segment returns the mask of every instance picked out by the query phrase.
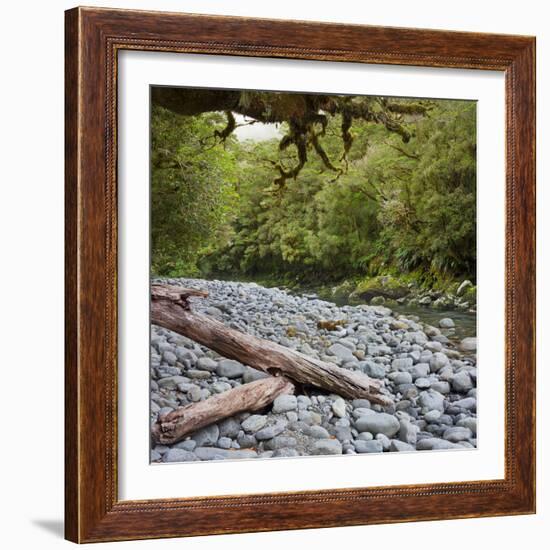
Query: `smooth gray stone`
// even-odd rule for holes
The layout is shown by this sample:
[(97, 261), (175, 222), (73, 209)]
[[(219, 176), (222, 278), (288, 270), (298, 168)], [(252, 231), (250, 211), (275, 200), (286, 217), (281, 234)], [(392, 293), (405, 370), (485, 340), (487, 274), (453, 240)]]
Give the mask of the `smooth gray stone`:
[(245, 448), (247, 448), (256, 447), (257, 443), (257, 439), (252, 435), (248, 434), (242, 434), (237, 437), (237, 441), (240, 447)]
[(157, 462), (161, 460), (162, 456), (161, 454), (153, 449), (150, 454), (150, 462)]
[(468, 428), (459, 426), (455, 426), (447, 429), (443, 434), (444, 439), (453, 443), (456, 443), (470, 439), (473, 435), (471, 430)]
[(359, 418), (363, 416), (369, 416), (367, 415), (378, 414), (373, 410), (369, 408), (366, 409), (362, 408), (357, 408), (353, 410), (352, 415), (355, 419)]
[(333, 412), (338, 418), (342, 418), (346, 416), (346, 403), (342, 398), (338, 398), (333, 402), (331, 407)]
[(418, 398), (418, 403), (422, 409), (426, 411), (437, 410), (443, 413), (445, 408), (444, 403), (444, 396), (438, 392), (434, 391), (433, 389), (429, 389), (429, 390), (421, 392)]
[(394, 438), (392, 441), (391, 439), (390, 449), (389, 447), (390, 452), (407, 452), (416, 451), (416, 448), (413, 446), (400, 440), (395, 440)]
[(197, 360), (197, 356), (190, 350), (184, 347), (177, 347), (175, 353), (175, 354), (180, 362), (187, 361), (191, 364), (196, 364)]
[(173, 448), (170, 449), (163, 455), (162, 460), (164, 462), (180, 462), (197, 461), (198, 459), (196, 455), (192, 452), (183, 449)]
[(335, 427), (330, 429), (330, 432), (335, 436), (337, 440), (341, 442), (350, 441), (352, 438), (352, 432), (350, 428), (348, 427)]
[(392, 361), (392, 370), (401, 370), (405, 371), (412, 367), (413, 365), (413, 359), (409, 357), (405, 358), (397, 358)]
[(468, 372), (463, 370), (453, 375), (450, 381), (453, 389), (457, 392), (461, 393), (465, 393), (473, 388), (473, 383), (470, 376)]
[(194, 451), (197, 445), (195, 441), (192, 439), (188, 439), (190, 440), (181, 441), (177, 443), (174, 444), (173, 447), (174, 448), (182, 449), (190, 452)]
[(305, 432), (308, 436), (318, 439), (326, 439), (330, 438), (330, 435), (328, 431), (324, 428), (321, 426), (315, 425), (313, 426), (308, 426)]
[(241, 423), (242, 429), (249, 433), (254, 433), (262, 429), (266, 425), (267, 421), (267, 416), (263, 415), (252, 415)]
[(383, 445), (381, 441), (377, 440), (372, 440), (368, 441), (364, 440), (355, 440), (355, 451), (360, 454), (369, 453), (379, 453), (383, 452)]
[(412, 384), (413, 378), (410, 372), (406, 371), (399, 371), (391, 373), (388, 377), (397, 385), (406, 384)]
[(297, 408), (297, 400), (296, 396), (292, 395), (279, 395), (274, 401), (273, 405), (272, 412), (276, 414), (283, 413), (290, 411), (295, 411)]
[(260, 441), (265, 440), (271, 439), (284, 431), (286, 427), (286, 422), (279, 421), (274, 425), (266, 427), (260, 430), (255, 434), (255, 438)]
[(337, 440), (333, 439), (320, 439), (315, 441), (312, 447), (312, 454), (317, 455), (338, 455), (342, 454), (342, 447), (341, 443)]
[(215, 445), (219, 438), (220, 432), (218, 427), (215, 423), (194, 433), (191, 437), (196, 442), (198, 447), (202, 447), (206, 446)]
[(225, 437), (235, 438), (238, 434), (241, 428), (239, 421), (234, 418), (227, 418), (222, 421), (218, 424), (220, 436)]
[(436, 381), (431, 384), (431, 389), (445, 395), (450, 393), (450, 386), (449, 382), (445, 381)]
[(175, 354), (171, 351), (167, 350), (166, 352), (165, 350), (162, 356), (164, 361), (170, 365), (175, 365), (177, 358), (176, 354)]
[(298, 414), (294, 411), (290, 411), (286, 413), (286, 417), (289, 422), (296, 422), (298, 419)]
[(179, 384), (183, 383), (187, 383), (189, 379), (185, 377), (176, 375), (177, 376), (171, 376), (162, 378), (157, 381), (159, 387), (167, 389), (176, 389)]
[(472, 397), (469, 397), (453, 402), (453, 406), (464, 409), (469, 410), (476, 410), (477, 405), (477, 401), (476, 398)]
[(370, 406), (370, 401), (367, 399), (354, 399), (351, 403), (354, 409), (370, 409), (371, 405)]
[(381, 433), (379, 433), (375, 436), (375, 440), (379, 441), (382, 445), (384, 451), (390, 450), (389, 449), (391, 441), (387, 436)]
[(431, 423), (436, 422), (439, 420), (442, 414), (441, 411), (437, 410), (433, 410), (428, 412), (424, 415), (424, 420)]
[(475, 436), (477, 433), (477, 418), (475, 417), (468, 417), (461, 419), (457, 422), (457, 426), (464, 427), (465, 427), (471, 430), (471, 431)]
[(218, 393), (222, 393), (232, 388), (230, 384), (226, 382), (218, 381), (210, 386), (213, 392)]
[(218, 364), (217, 362), (212, 359), (208, 357), (202, 357), (197, 360), (196, 365), (197, 368), (206, 371), (211, 372), (215, 372), (217, 368)]
[(232, 446), (232, 441), (230, 438), (226, 437), (222, 437), (218, 440), (217, 445), (218, 447), (224, 449), (230, 449)]
[(228, 359), (222, 359), (218, 364), (216, 369), (216, 373), (221, 377), (225, 377), (231, 379), (237, 378), (242, 376), (245, 371), (245, 367), (240, 363), (236, 361)]
[(400, 441), (404, 442), (411, 445), (416, 445), (417, 439), (418, 428), (407, 420), (401, 418), (400, 422), (400, 427), (398, 436)]
[(460, 446), (450, 442), (443, 439), (435, 438), (426, 438), (417, 442), (416, 446), (417, 450), (441, 450), (461, 448)]
[(449, 364), (449, 358), (445, 354), (440, 352), (435, 352), (432, 356), (429, 362), (431, 372), (437, 372), (444, 367)]
[(248, 383), (265, 378), (269, 377), (269, 375), (263, 372), (250, 367), (247, 367), (242, 377), (243, 379), (243, 383)]
[(381, 433), (389, 437), (391, 437), (397, 433), (400, 427), (399, 421), (395, 416), (385, 413), (376, 413), (363, 416), (357, 419), (355, 423), (355, 426), (359, 432), (363, 432), (367, 431), (376, 434)]
[(443, 347), (442, 343), (438, 341), (433, 341), (427, 342), (425, 345), (425, 349), (427, 349), (433, 352), (433, 353), (440, 352), (442, 351)]
[(416, 380), (418, 378), (427, 377), (430, 372), (430, 365), (427, 363), (418, 363), (412, 366), (407, 372), (411, 375), (413, 380)]
[(422, 390), (430, 388), (431, 384), (431, 381), (427, 378), (417, 378), (415, 381), (415, 385), (420, 389)]
[(256, 452), (248, 449), (240, 450), (229, 450), (212, 447), (198, 447), (194, 454), (201, 460), (205, 461), (209, 460), (232, 459), (236, 459), (255, 458), (258, 456)]
[(386, 374), (386, 370), (382, 365), (369, 361), (365, 361), (365, 366), (363, 370), (366, 374), (372, 378), (380, 379), (384, 378)]
[(442, 328), (447, 329), (455, 327), (455, 325), (454, 321), (450, 318), (441, 318), (439, 322), (439, 327)]
[(339, 343), (335, 343), (329, 347), (327, 351), (332, 355), (335, 356), (342, 361), (351, 361), (356, 360), (351, 350), (343, 345)]
[(475, 352), (477, 349), (477, 338), (475, 337), (467, 337), (469, 338), (465, 338), (460, 342), (459, 347), (459, 349), (464, 352)]

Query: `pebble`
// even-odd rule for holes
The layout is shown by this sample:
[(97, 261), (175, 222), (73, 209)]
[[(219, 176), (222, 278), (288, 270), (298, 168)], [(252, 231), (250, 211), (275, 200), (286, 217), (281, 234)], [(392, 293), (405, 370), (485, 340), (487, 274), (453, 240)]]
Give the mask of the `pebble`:
[(312, 454), (317, 455), (338, 455), (342, 454), (342, 447), (341, 443), (337, 440), (333, 439), (318, 439), (313, 445), (312, 450)]
[(381, 441), (372, 439), (374, 440), (355, 440), (355, 451), (360, 454), (367, 453), (378, 453), (383, 452), (383, 445)]
[(243, 375), (245, 371), (245, 367), (240, 363), (236, 361), (227, 359), (222, 359), (219, 363), (216, 369), (217, 376), (224, 377), (231, 379), (237, 378)]
[(442, 368), (449, 364), (449, 358), (444, 353), (440, 352), (435, 352), (432, 356), (429, 363), (431, 372), (438, 372)]
[(470, 429), (474, 436), (475, 435), (477, 434), (477, 418), (473, 417), (467, 417), (461, 419), (457, 422), (457, 426), (464, 427)]
[(444, 413), (445, 407), (444, 403), (445, 401), (444, 396), (438, 392), (430, 388), (429, 390), (421, 392), (418, 399), (418, 403), (425, 412), (437, 410)]
[(330, 436), (329, 432), (324, 428), (321, 426), (315, 425), (313, 426), (309, 426), (305, 432), (305, 433), (311, 437), (318, 439), (328, 439)]
[(229, 450), (212, 447), (197, 447), (194, 453), (196, 457), (203, 461), (227, 459), (232, 459), (253, 458), (257, 457), (257, 453), (254, 451), (246, 449), (242, 450)]
[(465, 338), (460, 342), (459, 347), (459, 349), (464, 352), (475, 352), (477, 349), (477, 338), (473, 337), (467, 337), (469, 338)]
[(289, 394), (279, 396), (274, 400), (273, 405), (272, 412), (276, 414), (283, 413), (290, 411), (295, 411), (297, 408), (297, 399), (295, 395), (287, 395)]
[(225, 437), (235, 438), (239, 433), (241, 429), (241, 424), (234, 418), (225, 419), (218, 424), (220, 436)]
[(332, 404), (332, 410), (337, 417), (341, 418), (345, 417), (346, 413), (346, 404), (344, 400), (340, 398), (337, 398)]
[(355, 426), (359, 432), (363, 432), (367, 431), (376, 434), (381, 433), (389, 437), (391, 437), (397, 433), (400, 428), (399, 422), (395, 416), (385, 413), (375, 413), (359, 417), (355, 422)]
[(252, 415), (241, 423), (242, 429), (249, 433), (254, 433), (262, 429), (266, 425), (267, 421), (267, 416), (263, 415)]
[(389, 447), (390, 452), (405, 452), (416, 451), (416, 448), (412, 445), (406, 443), (402, 441), (393, 439), (392, 441), (391, 439), (390, 449)]
[(255, 438), (260, 441), (270, 439), (281, 433), (285, 430), (286, 424), (287, 423), (279, 422), (277, 424), (270, 426), (264, 428), (260, 430), (255, 434)]
[(197, 446), (201, 447), (202, 446), (215, 445), (219, 438), (220, 432), (218, 427), (215, 423), (196, 432), (192, 435), (192, 439), (196, 442)]
[(197, 456), (192, 452), (183, 449), (175, 448), (170, 448), (162, 457), (162, 462), (183, 462), (194, 461), (198, 460)]
[(460, 393), (465, 393), (472, 389), (473, 385), (472, 380), (468, 372), (464, 371), (460, 371), (452, 376), (450, 381), (453, 389), (454, 390)]
[(458, 442), (467, 440), (471, 438), (473, 434), (469, 428), (465, 427), (455, 426), (457, 427), (452, 427), (447, 429), (443, 434), (444, 439), (453, 443), (458, 443)]
[[(454, 342), (454, 321), (447, 316), (435, 323), (439, 328), (425, 324), (410, 316), (395, 316), (388, 307), (363, 305), (338, 307), (315, 296), (295, 295), (282, 289), (264, 287), (251, 283), (171, 279), (167, 283), (206, 289), (210, 296), (193, 304), (195, 311), (212, 315), (227, 325), (297, 350), (306, 355), (336, 364), (351, 372), (363, 373), (380, 381), (394, 403), (384, 408), (365, 399), (351, 400), (310, 387), (306, 387), (307, 394), (279, 396), (270, 406), (257, 413), (241, 413), (200, 430), (175, 445), (156, 445), (151, 452), (151, 461), (218, 460), (222, 459), (284, 457), (319, 454), (355, 454), (369, 452), (460, 449), (476, 447), (477, 420), (475, 414), (477, 402), (476, 338), (466, 338), (457, 346)], [(151, 332), (151, 421), (181, 406), (197, 402), (266, 377), (266, 373), (219, 355), (203, 346), (168, 330), (153, 326)], [(317, 329), (319, 320), (343, 322), (335, 330)]]

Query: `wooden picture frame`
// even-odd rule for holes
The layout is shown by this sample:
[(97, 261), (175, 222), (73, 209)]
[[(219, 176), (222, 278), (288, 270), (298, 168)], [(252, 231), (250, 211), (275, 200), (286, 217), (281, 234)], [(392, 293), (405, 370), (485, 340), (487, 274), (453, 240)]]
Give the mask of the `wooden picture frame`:
[[(74, 543), (368, 524), (535, 513), (535, 41), (533, 37), (210, 16), (77, 7), (66, 12), (66, 171), (66, 377), (65, 381), (66, 493), (66, 537)], [(505, 355), (506, 405), (505, 478), (468, 482), (295, 492), (291, 493), (133, 501), (120, 501), (117, 494), (117, 75), (117, 52), (128, 49), (186, 53), (215, 54), (415, 66), (465, 68), (505, 72), (506, 92), (506, 346)]]

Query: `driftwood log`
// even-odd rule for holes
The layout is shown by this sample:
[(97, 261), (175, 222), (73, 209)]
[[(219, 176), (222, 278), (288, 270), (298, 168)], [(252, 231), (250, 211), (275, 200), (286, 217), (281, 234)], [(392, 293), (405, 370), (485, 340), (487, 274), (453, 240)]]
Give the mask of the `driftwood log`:
[(187, 435), (206, 426), (244, 411), (257, 411), (268, 405), (280, 395), (294, 393), (294, 385), (288, 380), (283, 377), (269, 377), (246, 384), (211, 397), (204, 401), (187, 405), (179, 408), (163, 416), (152, 427), (152, 437), (155, 442), (163, 444), (172, 444), (177, 442)]
[(256, 337), (228, 327), (213, 318), (191, 311), (188, 298), (192, 296), (207, 296), (203, 291), (168, 285), (152, 285), (151, 316), (152, 323), (183, 335), (219, 353), (224, 356), (275, 376), (281, 375), (301, 384), (316, 386), (350, 399), (365, 398), (374, 403), (387, 405), (392, 402), (390, 397), (383, 392), (380, 382), (373, 380), (363, 373), (347, 370), (330, 363), (313, 358), (268, 340)]

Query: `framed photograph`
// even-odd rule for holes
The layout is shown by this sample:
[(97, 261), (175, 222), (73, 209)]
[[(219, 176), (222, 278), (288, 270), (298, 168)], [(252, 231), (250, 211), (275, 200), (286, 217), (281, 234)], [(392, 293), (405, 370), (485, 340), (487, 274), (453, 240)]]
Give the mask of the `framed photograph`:
[(66, 535), (74, 543), (535, 513), (535, 41), (532, 37), (75, 7), (66, 12)]

